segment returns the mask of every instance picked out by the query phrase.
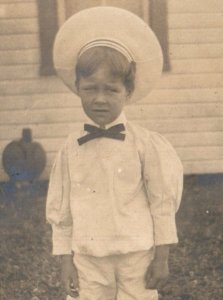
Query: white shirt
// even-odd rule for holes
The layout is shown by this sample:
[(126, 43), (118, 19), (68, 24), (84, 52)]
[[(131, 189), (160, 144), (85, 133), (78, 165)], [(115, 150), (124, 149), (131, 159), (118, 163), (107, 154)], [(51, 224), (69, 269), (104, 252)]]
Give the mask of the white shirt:
[(154, 245), (177, 243), (177, 237), (175, 221), (175, 214), (179, 206), (182, 192), (183, 180), (182, 165), (175, 151), (165, 138), (158, 134), (126, 121), (123, 113), (117, 120), (107, 127), (120, 123), (124, 123), (126, 136), (124, 141), (107, 138), (97, 138), (79, 146), (77, 142), (78, 138), (86, 134), (83, 130), (70, 135), (58, 154), (51, 173), (47, 201), (47, 220), (52, 224), (53, 232), (53, 254), (57, 255), (70, 254), (72, 250), (76, 253), (97, 256), (103, 256), (126, 253), (150, 249)]

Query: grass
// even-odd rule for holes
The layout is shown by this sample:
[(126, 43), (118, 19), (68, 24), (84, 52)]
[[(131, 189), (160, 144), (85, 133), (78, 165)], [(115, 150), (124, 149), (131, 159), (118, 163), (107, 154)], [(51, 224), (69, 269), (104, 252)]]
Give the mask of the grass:
[[(32, 185), (21, 185), (12, 190), (10, 184), (1, 183), (0, 204), (0, 236), (1, 240), (0, 249), (0, 300), (61, 300), (65, 298), (61, 286), (59, 264), (57, 260), (51, 256), (51, 228), (45, 221), (45, 198), (47, 187), (47, 182), (39, 182)], [(160, 292), (160, 299), (165, 300), (223, 300), (223, 294), (223, 204), (223, 174), (209, 176), (186, 176), (182, 203), (177, 216), (177, 222), (179, 238), (179, 244), (172, 247), (170, 258), (170, 276), (166, 285)]]

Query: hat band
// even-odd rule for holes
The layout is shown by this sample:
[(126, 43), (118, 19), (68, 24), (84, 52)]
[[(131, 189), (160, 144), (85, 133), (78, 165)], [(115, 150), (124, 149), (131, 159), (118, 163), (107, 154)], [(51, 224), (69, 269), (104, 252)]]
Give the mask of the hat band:
[(125, 56), (126, 58), (129, 62), (133, 62), (134, 60), (132, 55), (130, 51), (125, 46), (118, 42), (110, 40), (102, 39), (100, 40), (95, 40), (88, 43), (82, 47), (79, 53), (78, 57), (79, 57), (88, 50), (95, 47), (109, 47), (116, 50)]

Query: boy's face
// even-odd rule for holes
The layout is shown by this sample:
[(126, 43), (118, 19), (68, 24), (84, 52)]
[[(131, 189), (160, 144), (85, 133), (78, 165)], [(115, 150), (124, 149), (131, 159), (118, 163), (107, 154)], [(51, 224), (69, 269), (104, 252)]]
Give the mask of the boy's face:
[(101, 126), (103, 126), (112, 122), (119, 116), (122, 111), (126, 101), (130, 96), (125, 87), (121, 79), (116, 77), (112, 75), (109, 69), (106, 65), (103, 65), (98, 68), (98, 70), (91, 75), (87, 77), (81, 77), (77, 86), (78, 90), (78, 94), (80, 97), (82, 102), (82, 106), (87, 116), (96, 123)]

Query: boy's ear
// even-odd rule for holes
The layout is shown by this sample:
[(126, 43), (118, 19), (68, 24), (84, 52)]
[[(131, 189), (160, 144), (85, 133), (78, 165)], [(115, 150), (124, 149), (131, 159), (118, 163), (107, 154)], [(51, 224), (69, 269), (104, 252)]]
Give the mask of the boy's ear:
[(126, 95), (127, 99), (130, 99), (133, 93), (134, 92), (130, 89), (126, 89)]
[(75, 84), (75, 85), (77, 92), (78, 96), (79, 94), (79, 83), (76, 79)]

